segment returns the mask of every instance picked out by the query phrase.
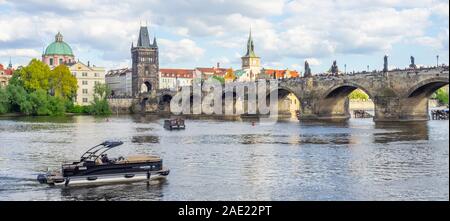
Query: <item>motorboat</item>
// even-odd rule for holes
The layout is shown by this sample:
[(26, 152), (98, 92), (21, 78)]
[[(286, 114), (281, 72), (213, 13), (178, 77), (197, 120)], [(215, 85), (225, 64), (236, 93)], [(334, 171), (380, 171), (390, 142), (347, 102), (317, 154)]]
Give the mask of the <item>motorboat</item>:
[(79, 161), (63, 164), (61, 170), (57, 172), (48, 172), (44, 174), (39, 174), (37, 179), (40, 183), (55, 186), (70, 186), (88, 184), (99, 184), (123, 182), (149, 181), (152, 179), (164, 177), (168, 175), (170, 170), (163, 167), (163, 160), (157, 156), (141, 155), (125, 157), (112, 158), (108, 158), (106, 152), (123, 144), (121, 141), (106, 141), (89, 149), (82, 155)]
[(176, 118), (176, 119), (165, 120), (164, 123), (164, 128), (168, 130), (172, 130), (177, 129), (177, 130), (181, 129), (185, 129), (185, 122), (184, 120), (180, 118)]

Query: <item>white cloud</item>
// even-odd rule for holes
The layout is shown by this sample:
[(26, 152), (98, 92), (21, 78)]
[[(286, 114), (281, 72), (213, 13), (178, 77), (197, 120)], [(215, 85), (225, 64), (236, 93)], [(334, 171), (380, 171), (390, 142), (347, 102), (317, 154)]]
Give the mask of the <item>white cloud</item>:
[(0, 50), (0, 57), (9, 57), (7, 56), (16, 57), (24, 57), (31, 58), (40, 57), (41, 55), (42, 54), (38, 51), (33, 49), (9, 49), (7, 50)]
[[(263, 62), (276, 64), (288, 59), (301, 64), (306, 58), (313, 57), (319, 59), (333, 56), (337, 54), (368, 54), (389, 52), (399, 43), (417, 43), (438, 48), (448, 54), (448, 0), (317, 0), (245, 0), (183, 0), (178, 2), (159, 0), (125, 0), (121, 1), (105, 0), (80, 0), (75, 4), (68, 0), (24, 0), (18, 1), (0, 0), (0, 8), (4, 5), (7, 10), (0, 14), (0, 50), (29, 49), (38, 51), (51, 42), (57, 31), (62, 31), (67, 42), (83, 56), (94, 53), (101, 64), (123, 63), (129, 61), (131, 41), (136, 41), (140, 22), (150, 21), (151, 31), (157, 28), (157, 36), (161, 37), (160, 44), (161, 61), (166, 63), (189, 62), (193, 64), (200, 62), (211, 62), (209, 58), (203, 57), (205, 50), (214, 51), (217, 58), (228, 57), (233, 65), (240, 62), (240, 57), (244, 51), (249, 27), (252, 26), (257, 54), (262, 57)], [(201, 42), (204, 49), (196, 46)], [(221, 56), (222, 51), (229, 53)], [(178, 41), (166, 39), (181, 39)]]
[(165, 39), (159, 39), (158, 43), (160, 47), (160, 52), (161, 60), (160, 58), (161, 63), (173, 63), (180, 62), (199, 61), (201, 57), (202, 57), (204, 53), (204, 49), (197, 46), (195, 42), (189, 39), (183, 39), (179, 41), (173, 41)]

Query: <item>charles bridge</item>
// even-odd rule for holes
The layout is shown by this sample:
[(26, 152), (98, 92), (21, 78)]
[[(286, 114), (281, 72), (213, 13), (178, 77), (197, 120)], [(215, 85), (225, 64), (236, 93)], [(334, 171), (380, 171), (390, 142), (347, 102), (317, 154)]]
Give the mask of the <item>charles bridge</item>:
[[(348, 94), (359, 88), (366, 93), (374, 103), (375, 109), (374, 121), (421, 121), (429, 119), (428, 102), (429, 97), (438, 89), (449, 84), (449, 66), (440, 66), (429, 68), (413, 68), (377, 71), (343, 74), (329, 74), (309, 75), (305, 77), (282, 79), (278, 80), (277, 94), (280, 102), (290, 94), (294, 94), (299, 100), (299, 120), (346, 119), (350, 118)], [(170, 102), (177, 92), (166, 90), (160, 90), (155, 94), (145, 93), (121, 105), (125, 107), (129, 107), (136, 112), (146, 113), (169, 112)], [(273, 91), (267, 91), (267, 98)]]

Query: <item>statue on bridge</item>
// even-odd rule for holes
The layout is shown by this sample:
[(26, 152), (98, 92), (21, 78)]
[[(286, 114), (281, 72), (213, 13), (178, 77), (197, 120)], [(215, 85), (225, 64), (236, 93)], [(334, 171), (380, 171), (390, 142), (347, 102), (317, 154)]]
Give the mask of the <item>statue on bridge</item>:
[(305, 61), (304, 72), (304, 77), (310, 77), (312, 76), (310, 66), (309, 68), (309, 64), (308, 61)]
[(334, 60), (332, 65), (330, 69), (331, 74), (336, 75), (338, 75), (339, 71), (336, 60)]
[(384, 65), (383, 72), (388, 72), (388, 57), (386, 54), (384, 57)]
[(410, 57), (411, 63), (409, 66), (411, 68), (415, 69), (416, 67), (415, 62), (415, 58), (412, 56)]

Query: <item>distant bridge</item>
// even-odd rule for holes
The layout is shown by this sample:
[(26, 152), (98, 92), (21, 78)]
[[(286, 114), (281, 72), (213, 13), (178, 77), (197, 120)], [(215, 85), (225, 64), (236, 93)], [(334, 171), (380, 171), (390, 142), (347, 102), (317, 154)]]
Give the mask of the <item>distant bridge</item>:
[[(449, 84), (449, 66), (439, 66), (441, 67), (408, 69), (401, 70), (365, 72), (350, 74), (328, 75), (314, 75), (309, 77), (293, 78), (279, 80), (277, 91), (280, 102), (286, 98), (291, 93), (295, 95), (300, 102), (298, 108), (300, 111), (300, 119), (350, 119), (349, 102), (348, 96), (353, 90), (360, 89), (369, 95), (375, 106), (375, 112), (374, 121), (418, 121), (429, 120), (428, 103), (429, 97), (438, 89)], [(160, 90), (156, 95), (142, 94), (138, 100), (143, 112), (167, 111), (172, 97), (178, 92), (166, 90)], [(267, 98), (273, 91), (267, 91)], [(233, 83), (237, 85), (240, 83)]]

